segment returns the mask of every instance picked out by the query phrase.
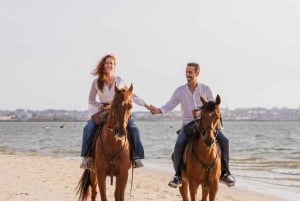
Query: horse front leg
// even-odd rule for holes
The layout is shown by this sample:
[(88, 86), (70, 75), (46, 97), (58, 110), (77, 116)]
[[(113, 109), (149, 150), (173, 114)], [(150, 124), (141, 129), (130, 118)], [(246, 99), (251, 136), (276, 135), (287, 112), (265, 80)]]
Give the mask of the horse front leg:
[(182, 197), (182, 200), (185, 201), (189, 201), (188, 196), (188, 184), (186, 180), (184, 178), (182, 181), (182, 184), (179, 188), (180, 193)]
[(91, 194), (91, 200), (94, 201), (96, 200), (97, 190), (97, 179), (95, 173), (90, 172), (92, 173), (90, 175), (91, 185), (91, 189), (92, 187)]
[(97, 178), (99, 190), (101, 199), (101, 201), (107, 201), (106, 190), (106, 175), (102, 173), (99, 170), (97, 173)]
[(128, 179), (128, 171), (124, 171), (124, 172), (120, 174), (117, 176), (116, 177), (116, 182), (115, 197), (115, 201), (124, 201), (125, 199), (125, 191)]
[(203, 183), (202, 186), (202, 201), (208, 201), (209, 190), (207, 186), (206, 188)]
[(217, 194), (219, 186), (219, 182), (218, 180), (213, 182), (212, 181), (209, 191), (209, 201), (215, 201), (216, 199)]
[[(190, 193), (191, 201), (197, 201), (197, 193), (199, 184), (195, 181), (194, 180), (190, 180), (189, 183), (189, 189)], [(202, 201), (204, 201), (203, 199)]]

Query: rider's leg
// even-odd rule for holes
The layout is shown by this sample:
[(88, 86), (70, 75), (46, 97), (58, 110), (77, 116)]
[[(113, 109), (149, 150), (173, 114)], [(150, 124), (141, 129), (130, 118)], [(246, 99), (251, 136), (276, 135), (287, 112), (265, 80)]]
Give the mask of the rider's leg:
[(174, 148), (173, 159), (173, 163), (175, 171), (175, 175), (171, 181), (169, 182), (169, 186), (173, 187), (177, 187), (180, 183), (181, 185), (181, 177), (182, 163), (183, 153), (188, 139), (184, 131), (183, 126), (177, 137), (177, 140)]
[(131, 139), (134, 152), (135, 156), (134, 157), (135, 161), (134, 168), (143, 167), (143, 162), (142, 164), (141, 159), (144, 159), (144, 149), (141, 140), (140, 133), (138, 128), (134, 122), (134, 121), (131, 117), (128, 122), (128, 123), (127, 127), (130, 134)]
[(222, 154), (221, 161), (221, 180), (231, 186), (234, 185), (235, 181), (234, 177), (231, 174), (229, 167), (229, 141), (227, 137), (219, 130), (217, 136), (217, 140), (220, 146)]
[(217, 138), (216, 138), (220, 146), (222, 153), (221, 162), (222, 160), (222, 174), (226, 174), (229, 173), (230, 175), (229, 166), (229, 141), (227, 137), (220, 131), (218, 131)]
[(97, 127), (97, 126), (91, 119), (89, 120), (88, 120), (86, 125), (85, 126), (83, 130), (82, 142), (81, 157), (83, 157), (82, 164), (79, 166), (82, 168), (87, 168), (88, 166), (88, 162), (90, 161), (88, 157), (87, 156), (88, 151), (91, 144), (92, 143), (93, 135)]

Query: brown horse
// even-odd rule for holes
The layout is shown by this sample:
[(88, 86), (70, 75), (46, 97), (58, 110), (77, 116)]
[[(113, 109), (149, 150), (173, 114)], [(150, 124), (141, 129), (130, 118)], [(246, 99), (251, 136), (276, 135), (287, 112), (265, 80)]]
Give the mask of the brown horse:
[(107, 120), (103, 127), (101, 134), (97, 136), (95, 151), (93, 155), (93, 163), (90, 170), (85, 170), (79, 182), (78, 187), (79, 200), (83, 201), (87, 200), (91, 192), (91, 200), (95, 201), (97, 190), (97, 182), (100, 191), (101, 201), (107, 201), (106, 190), (106, 177), (110, 176), (111, 185), (113, 185), (113, 177), (115, 176), (116, 180), (115, 191), (114, 193), (115, 201), (124, 201), (125, 190), (128, 179), (128, 171), (131, 167), (129, 143), (127, 135), (127, 124), (131, 114), (132, 105), (131, 98), (133, 88), (132, 84), (129, 89), (118, 89), (115, 85), (115, 95), (111, 105), (111, 108), (108, 115)]
[(188, 186), (189, 188), (191, 201), (196, 201), (197, 199), (198, 186), (201, 184), (202, 186), (202, 201), (207, 201), (209, 196), (209, 201), (215, 201), (218, 189), (220, 174), (221, 176), (221, 161), (220, 157), (221, 155), (219, 145), (217, 144), (216, 137), (218, 129), (220, 129), (221, 121), (221, 114), (219, 105), (220, 105), (221, 100), (219, 95), (217, 95), (216, 100), (207, 102), (202, 96), (201, 101), (203, 105), (201, 109), (201, 120), (199, 126), (199, 136), (195, 137), (189, 144), (186, 149), (185, 158), (186, 168), (182, 170), (182, 179), (183, 177), (182, 185), (179, 189), (183, 199), (183, 201), (188, 201)]

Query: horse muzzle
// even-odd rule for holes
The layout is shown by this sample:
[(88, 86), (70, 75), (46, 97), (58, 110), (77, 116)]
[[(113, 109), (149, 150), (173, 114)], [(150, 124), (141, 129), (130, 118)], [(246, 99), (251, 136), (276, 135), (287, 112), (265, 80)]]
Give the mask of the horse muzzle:
[(114, 129), (114, 134), (118, 136), (119, 137), (123, 137), (127, 135), (127, 131), (126, 128), (121, 127), (117, 127), (117, 125)]
[(214, 145), (215, 139), (214, 138), (208, 137), (204, 139), (204, 142), (206, 146), (211, 147), (212, 145), (213, 143)]
[(206, 146), (211, 147), (213, 143), (214, 144), (216, 141), (216, 139), (217, 131), (213, 128), (210, 127), (204, 130), (204, 132), (205, 136), (204, 134), (203, 139), (204, 137), (203, 142), (204, 142)]

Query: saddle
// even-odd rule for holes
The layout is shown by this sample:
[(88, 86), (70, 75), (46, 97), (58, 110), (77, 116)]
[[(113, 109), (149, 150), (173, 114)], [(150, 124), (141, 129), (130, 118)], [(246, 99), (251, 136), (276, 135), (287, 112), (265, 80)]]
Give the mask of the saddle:
[(92, 116), (91, 118), (96, 125), (100, 125), (101, 122), (105, 123), (107, 117), (109, 112), (109, 109), (104, 109), (106, 110), (100, 110), (102, 111), (98, 112), (93, 115)]
[(96, 142), (98, 137), (101, 133), (104, 125), (107, 120), (108, 114), (109, 114), (109, 110), (103, 110), (99, 112), (98, 112), (91, 117), (91, 118), (93, 121), (97, 126), (97, 127), (93, 135), (93, 138), (89, 146), (88, 147), (87, 156), (92, 157), (94, 155), (95, 145), (96, 147)]

